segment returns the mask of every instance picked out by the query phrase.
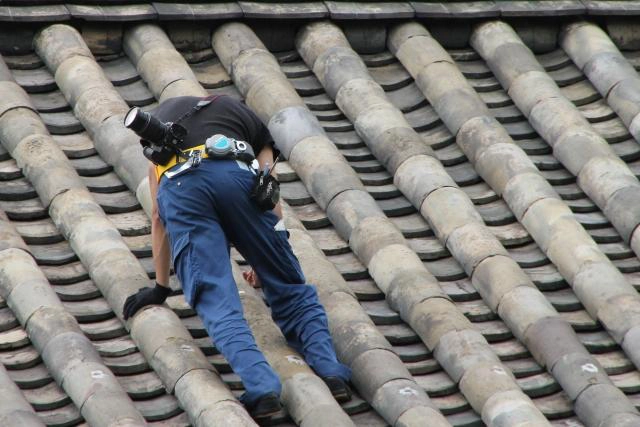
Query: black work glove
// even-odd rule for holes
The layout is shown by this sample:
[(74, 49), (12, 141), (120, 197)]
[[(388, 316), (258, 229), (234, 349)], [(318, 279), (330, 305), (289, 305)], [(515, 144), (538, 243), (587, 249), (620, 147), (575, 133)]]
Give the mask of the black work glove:
[(158, 305), (163, 303), (171, 292), (171, 288), (159, 285), (156, 281), (155, 287), (146, 287), (141, 289), (136, 293), (128, 297), (124, 303), (123, 310), (124, 319), (126, 320), (133, 316), (138, 311), (145, 306), (150, 305)]

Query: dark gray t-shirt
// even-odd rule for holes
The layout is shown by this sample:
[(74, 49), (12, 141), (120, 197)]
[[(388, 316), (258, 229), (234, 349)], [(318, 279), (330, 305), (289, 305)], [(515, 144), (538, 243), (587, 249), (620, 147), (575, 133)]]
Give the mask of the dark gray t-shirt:
[[(180, 148), (185, 149), (204, 144), (207, 138), (216, 134), (220, 134), (249, 143), (257, 156), (266, 145), (274, 148), (274, 157), (277, 153), (277, 149), (267, 127), (261, 121), (253, 111), (240, 101), (228, 96), (219, 96), (210, 104), (179, 123), (188, 130), (188, 134)], [(154, 116), (164, 122), (174, 122), (191, 110), (203, 98), (187, 96), (170, 98), (151, 111)]]

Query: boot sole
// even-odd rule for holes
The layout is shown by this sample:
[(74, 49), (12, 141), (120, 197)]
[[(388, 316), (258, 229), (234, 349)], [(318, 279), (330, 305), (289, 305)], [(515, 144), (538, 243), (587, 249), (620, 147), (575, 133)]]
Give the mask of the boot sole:
[(352, 397), (350, 393), (346, 391), (341, 391), (332, 394), (335, 400), (339, 403), (345, 403), (351, 400)]
[(279, 401), (268, 402), (270, 403), (266, 408), (261, 408), (264, 412), (257, 414), (249, 412), (254, 420), (264, 420), (270, 418), (278, 413), (282, 410), (282, 406)]
[(274, 409), (274, 410), (263, 414), (257, 415), (252, 415), (252, 418), (257, 421), (260, 420), (265, 420), (272, 417), (277, 414), (281, 411), (281, 408), (277, 408), (279, 409)]

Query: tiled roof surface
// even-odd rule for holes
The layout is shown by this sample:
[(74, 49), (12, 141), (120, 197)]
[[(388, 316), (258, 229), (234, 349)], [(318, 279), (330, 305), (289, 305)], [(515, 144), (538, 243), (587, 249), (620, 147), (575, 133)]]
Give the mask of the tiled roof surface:
[[(340, 359), (353, 369), (356, 398), (340, 407), (296, 352), (288, 348), (260, 296), (238, 274), (248, 266), (234, 250), (234, 269), (247, 318), (262, 349), (282, 380), (284, 411), (274, 418), (273, 425), (452, 426), (640, 426), (640, 299), (636, 290), (640, 285), (640, 163), (640, 78), (640, 27), (631, 20), (508, 20), (509, 11), (527, 15), (527, 2), (401, 3), (354, 4), (333, 2), (267, 6), (250, 2), (178, 6), (171, 3), (43, 6), (11, 2), (0, 13), (41, 9), (42, 24), (13, 25), (0, 33), (0, 320), (0, 426), (65, 425), (254, 425), (236, 398), (243, 386), (217, 351), (193, 310), (184, 303), (177, 280), (166, 306), (148, 308), (126, 324), (122, 319), (123, 300), (154, 277), (151, 255), (147, 169), (136, 136), (124, 127), (122, 118), (131, 105), (148, 109), (175, 95), (225, 94), (243, 99), (267, 124), (287, 160), (278, 165), (290, 242), (310, 283), (317, 285)], [(636, 2), (552, 1), (534, 13), (545, 15), (553, 2), (559, 15), (632, 8)], [(155, 19), (164, 7), (166, 19), (203, 18), (229, 19), (228, 23), (121, 22), (104, 11), (140, 20), (146, 11)], [(418, 21), (407, 19), (437, 7), (462, 19), (480, 7), (480, 20)], [(57, 25), (52, 14), (96, 12), (109, 23), (71, 22)], [(284, 10), (293, 18), (333, 18), (341, 21), (242, 21), (246, 18), (270, 16)], [(353, 21), (369, 15), (396, 21)]]

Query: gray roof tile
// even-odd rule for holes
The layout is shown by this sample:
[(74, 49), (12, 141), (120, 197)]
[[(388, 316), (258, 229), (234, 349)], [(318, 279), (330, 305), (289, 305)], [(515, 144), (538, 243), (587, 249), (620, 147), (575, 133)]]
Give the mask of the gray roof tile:
[(67, 8), (63, 5), (57, 4), (59, 5), (36, 6), (5, 7), (7, 6), (0, 7), (0, 18), (2, 21), (15, 22), (57, 22), (66, 21), (71, 18), (70, 14)]
[(153, 2), (152, 4), (157, 13), (160, 20), (219, 20), (240, 18), (244, 15), (242, 9), (237, 2), (205, 3), (187, 3)]
[(325, 18), (329, 13), (326, 5), (320, 1), (313, 1), (294, 3), (289, 2), (285, 3), (272, 3), (266, 4), (262, 2), (252, 1), (240, 1), (238, 3), (241, 8), (245, 18), (257, 18), (298, 19), (302, 18), (309, 19)]
[(443, 2), (419, 2), (415, 1), (410, 3), (416, 12), (416, 17), (421, 18), (439, 18), (443, 17), (464, 18), (470, 17), (479, 18), (499, 16), (500, 12), (495, 1), (489, 1)]
[[(109, 390), (113, 398), (119, 400), (119, 409), (118, 414), (132, 422), (141, 422), (142, 418), (113, 376), (103, 363), (88, 339), (83, 335), (73, 317), (67, 313), (31, 257), (24, 251), (17, 249), (5, 249), (2, 253), (3, 262), (2, 273), (5, 285), (3, 292), (21, 323), (25, 325), (32, 341), (41, 354), (48, 368), (60, 384), (66, 384), (65, 388), (78, 407), (82, 409), (83, 416), (101, 426), (100, 420), (90, 411), (95, 405), (87, 404), (90, 395), (81, 387), (89, 387), (99, 394), (101, 389)], [(78, 365), (100, 373), (101, 377), (83, 374), (82, 381), (74, 381), (72, 371)], [(117, 412), (110, 412), (101, 403), (94, 400), (98, 411), (105, 413), (107, 417), (114, 417)], [(31, 401), (35, 408), (48, 409), (48, 404)]]
[(592, 15), (600, 15), (604, 14), (609, 15), (625, 15), (636, 12), (640, 10), (640, 2), (632, 0), (633, 1), (622, 1), (616, 0), (612, 1), (592, 0), (581, 0), (586, 8), (588, 13)]
[(332, 19), (363, 19), (380, 18), (389, 19), (412, 18), (415, 14), (414, 10), (408, 2), (378, 2), (374, 3), (368, 2), (350, 2), (324, 1), (325, 4), (328, 9)]
[(154, 7), (150, 4), (120, 5), (91, 5), (65, 4), (72, 18), (90, 21), (98, 21), (119, 22), (147, 20), (156, 18), (158, 15)]
[(550, 16), (573, 15), (578, 15), (584, 13), (585, 7), (581, 0), (557, 0), (541, 3), (540, 2), (532, 3), (527, 1), (517, 0), (515, 1), (508, 1), (496, 2), (502, 16)]
[[(431, 92), (426, 92), (433, 97), (438, 96), (434, 94), (432, 96)], [(446, 123), (447, 123), (446, 119), (445, 122)], [(526, 225), (526, 222), (525, 223)], [(502, 306), (501, 307), (502, 309)]]

